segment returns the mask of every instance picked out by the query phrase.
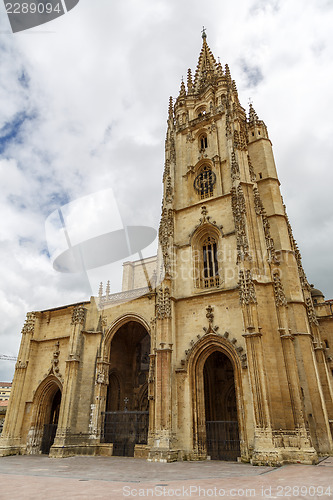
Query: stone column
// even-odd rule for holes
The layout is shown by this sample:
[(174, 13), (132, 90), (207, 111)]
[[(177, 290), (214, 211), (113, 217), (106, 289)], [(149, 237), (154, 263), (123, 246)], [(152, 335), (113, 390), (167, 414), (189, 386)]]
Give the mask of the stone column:
[(171, 308), (170, 287), (165, 284), (158, 289), (156, 309), (156, 346), (154, 351), (155, 361), (154, 375), (155, 379), (154, 410), (154, 435), (153, 446), (150, 448), (148, 460), (167, 462), (177, 460), (178, 456), (178, 452), (173, 450), (172, 435), (172, 389), (171, 382), (172, 360), (172, 330)]
[(297, 342), (297, 353), (303, 365), (303, 380), (306, 402), (306, 408), (307, 412), (306, 416), (309, 426), (313, 443), (318, 452), (322, 454), (331, 454), (333, 451), (333, 443), (325, 399), (320, 381), (316, 357), (312, 340), (312, 335), (309, 333), (298, 332), (293, 334)]
[[(0, 439), (0, 456), (3, 456), (20, 453), (20, 448), (22, 420), (24, 413), (24, 407), (22, 407), (22, 396), (27, 370), (30, 351), (31, 340), (34, 335), (37, 317), (34, 312), (27, 313), (26, 320), (22, 329), (22, 336), (20, 349), (17, 362), (15, 367), (15, 371), (10, 398), (2, 433)], [(21, 411), (19, 409), (21, 402)]]
[(260, 465), (272, 463), (276, 465), (280, 460), (278, 452), (274, 449), (268, 398), (268, 394), (266, 382), (266, 377), (263, 357), (262, 334), (258, 332), (251, 332), (243, 335), (246, 340), (248, 367), (250, 378), (251, 391), (253, 396), (253, 404), (255, 420), (254, 446), (253, 455), (251, 462), (255, 465)]
[(86, 309), (82, 306), (77, 306), (73, 309), (72, 320), (72, 330), (69, 345), (68, 359), (66, 361), (66, 368), (61, 403), (57, 431), (53, 446), (50, 451), (50, 457), (59, 457), (73, 455), (74, 453), (70, 451), (71, 435), (73, 434), (77, 411), (76, 393), (78, 376), (80, 367), (81, 341), (81, 332), (84, 326)]

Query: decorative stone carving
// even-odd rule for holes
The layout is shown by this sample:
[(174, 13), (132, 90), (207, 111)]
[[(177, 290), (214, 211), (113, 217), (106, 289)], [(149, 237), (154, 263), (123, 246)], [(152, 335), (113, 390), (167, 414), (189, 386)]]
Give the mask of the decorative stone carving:
[(305, 301), (306, 305), (307, 313), (310, 324), (313, 324), (317, 326), (319, 325), (318, 321), (314, 308), (312, 300), (309, 296)]
[(186, 142), (188, 142), (193, 143), (194, 139), (192, 132), (193, 131), (189, 131), (186, 137)]
[(262, 216), (262, 220), (264, 231), (266, 246), (268, 254), (268, 261), (275, 264), (279, 264), (279, 260), (277, 257), (273, 238), (271, 236), (270, 230), (270, 226), (260, 195), (258, 190), (256, 186), (253, 186), (254, 199), (254, 203), (255, 211), (258, 216)]
[[(209, 331), (205, 328), (205, 334), (212, 334), (221, 339), (233, 348), (240, 360), (242, 368), (247, 368), (247, 356), (242, 346), (237, 346), (237, 342), (238, 342), (236, 338), (231, 339), (229, 338), (230, 334), (226, 331), (223, 335), (217, 332), (218, 328), (219, 327), (215, 327)], [(181, 367), (178, 369), (183, 372), (185, 368), (190, 356), (194, 349), (206, 336), (200, 337), (202, 336), (198, 335), (196, 340), (191, 339), (190, 343), (190, 347), (184, 351), (184, 357), (181, 361)]]
[[(163, 251), (163, 266), (164, 264), (165, 277), (171, 278), (171, 260), (168, 252), (167, 251)], [(163, 273), (163, 271), (161, 275), (162, 277)]]
[(34, 312), (30, 312), (28, 313), (27, 313), (25, 322), (22, 329), (22, 334), (26, 334), (30, 333), (33, 334), (36, 320), (36, 315)]
[(234, 130), (234, 141), (233, 139), (234, 147), (235, 149), (244, 150), (246, 150), (247, 144), (246, 137), (243, 131)]
[(248, 163), (250, 176), (251, 182), (256, 182), (256, 177), (253, 167), (250, 157), (249, 155), (248, 158)]
[[(204, 327), (203, 328), (205, 334), (212, 333), (217, 333), (217, 332), (219, 328), (218, 326), (213, 326), (213, 322), (214, 318), (213, 310), (212, 306), (208, 305), (206, 309), (207, 313), (206, 312), (206, 317), (208, 320), (209, 324), (208, 328)], [(191, 341), (191, 346), (194, 342), (195, 341)], [(197, 337), (200, 338), (200, 336)]]
[(165, 287), (164, 290), (161, 286), (158, 291), (158, 294), (156, 308), (156, 318), (159, 319), (166, 319), (171, 318), (171, 304), (170, 291), (169, 287)]
[(214, 319), (213, 308), (209, 305), (206, 309), (207, 313), (206, 316), (207, 320), (208, 318), (209, 324), (212, 324)]
[(236, 234), (237, 238), (237, 245), (238, 263), (241, 259), (242, 262), (245, 258), (250, 258), (248, 241), (246, 231), (246, 219), (245, 217), (246, 211), (244, 193), (243, 195), (242, 187), (239, 185), (237, 189), (234, 186), (231, 191), (232, 197), (232, 209), (235, 225)]
[(96, 409), (97, 405), (95, 404), (91, 404), (90, 407), (90, 413), (89, 430), (90, 438), (96, 438), (97, 436), (97, 430), (96, 413)]
[(273, 238), (271, 237), (270, 230), (270, 225), (267, 217), (265, 213), (263, 213), (262, 218), (264, 230), (266, 245), (268, 253), (268, 258), (269, 262), (274, 262), (275, 264), (279, 264), (279, 261), (276, 255), (275, 247)]
[(170, 139), (170, 161), (174, 163), (176, 162), (176, 156), (175, 141), (173, 135)]
[(283, 204), (285, 214), (288, 232), (291, 246), (293, 252), (295, 257), (298, 269), (298, 273), (299, 275), (302, 287), (305, 290), (310, 290), (311, 288), (306, 276), (302, 263), (302, 258), (296, 242), (293, 235), (292, 230), (286, 210), (286, 206), (284, 205)]
[(275, 299), (276, 305), (280, 307), (288, 305), (287, 304), (287, 300), (284, 291), (282, 283), (281, 284), (280, 273), (276, 270), (273, 274), (273, 284)]
[(239, 284), (238, 282), (239, 287), (240, 303), (242, 305), (248, 305), (252, 303), (256, 305), (257, 301), (254, 284), (252, 279), (251, 270), (240, 270), (239, 273)]
[(72, 319), (71, 324), (74, 325), (80, 324), (83, 325), (85, 318), (85, 310), (83, 306), (81, 305), (74, 307), (74, 309), (72, 315)]
[(218, 226), (216, 222), (216, 221), (210, 219), (212, 218), (208, 215), (208, 211), (206, 206), (202, 206), (201, 208), (201, 212), (202, 216), (203, 217), (199, 218), (199, 224), (196, 225), (195, 228), (189, 236), (191, 237), (196, 231), (196, 230), (204, 224), (208, 224), (207, 223), (212, 225), (218, 230), (221, 232), (223, 227), (224, 226)]
[[(217, 129), (217, 127), (215, 121), (212, 121), (211, 125), (212, 126), (208, 127), (209, 133), (215, 132)], [(213, 110), (211, 110), (211, 114), (213, 114)]]
[(162, 248), (166, 248), (168, 244), (170, 236), (172, 238), (174, 234), (174, 225), (173, 210), (171, 209), (164, 208), (162, 212), (162, 215), (159, 230), (159, 239), (162, 246)]
[(163, 176), (163, 182), (165, 182), (165, 181), (168, 176), (170, 176), (170, 160), (167, 159), (165, 162), (165, 166)]
[(60, 350), (59, 348), (60, 344), (58, 340), (57, 343), (55, 345), (56, 348), (53, 354), (52, 367), (53, 371), (56, 376), (59, 376), (59, 360)]
[(26, 369), (28, 365), (28, 363), (27, 362), (23, 362), (20, 360), (16, 363), (15, 368), (15, 369), (19, 370), (20, 369)]
[(232, 151), (231, 156), (231, 177), (233, 182), (240, 179), (240, 172), (239, 165), (236, 159), (236, 156), (234, 151)]
[(254, 197), (254, 201), (255, 211), (257, 215), (263, 215), (264, 213), (264, 208), (260, 197), (259, 192), (256, 186), (254, 186), (253, 189)]
[(259, 119), (257, 114), (253, 107), (252, 103), (250, 103), (249, 110), (249, 116), (248, 121), (249, 125), (253, 126), (257, 124), (258, 121), (259, 123)]
[(172, 185), (171, 178), (169, 175), (167, 178), (166, 185), (166, 189), (165, 194), (166, 198), (166, 202), (169, 203), (172, 201), (173, 191)]

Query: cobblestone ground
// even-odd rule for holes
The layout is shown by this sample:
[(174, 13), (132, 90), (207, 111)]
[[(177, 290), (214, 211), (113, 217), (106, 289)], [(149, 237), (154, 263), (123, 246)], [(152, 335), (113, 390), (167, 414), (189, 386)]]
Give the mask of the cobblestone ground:
[(15, 498), (43, 500), (101, 499), (150, 498), (253, 498), (257, 499), (268, 498), (285, 498), (326, 499), (333, 498), (333, 458), (329, 457), (316, 466), (290, 465), (278, 468), (264, 467), (254, 467), (248, 464), (215, 461), (195, 462), (178, 462), (169, 464), (157, 463), (149, 463), (144, 460), (116, 457), (72, 457), (64, 459), (51, 459), (45, 456), (14, 456), (0, 458), (0, 499), (11, 499)]

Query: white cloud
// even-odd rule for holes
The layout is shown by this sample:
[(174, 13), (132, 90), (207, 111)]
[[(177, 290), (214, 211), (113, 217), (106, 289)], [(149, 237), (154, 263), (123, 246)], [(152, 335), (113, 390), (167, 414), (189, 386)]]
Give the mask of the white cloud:
[[(47, 308), (88, 298), (89, 289), (82, 276), (66, 276), (54, 271), (46, 253), (44, 226), (46, 218), (60, 206), (87, 194), (110, 188), (115, 192), (119, 209), (126, 224), (146, 222), (157, 227), (160, 214), (161, 189), (168, 96), (177, 96), (182, 75), (186, 78), (187, 67), (195, 69), (201, 45), (200, 33), (203, 24), (207, 28), (208, 42), (216, 57), (220, 56), (223, 64), (228, 63), (239, 90), (241, 103), (246, 107), (249, 96), (253, 99), (255, 108), (268, 127), (288, 212), (302, 253), (307, 275), (329, 297), (333, 297), (331, 248), (333, 243), (331, 190), (333, 175), (330, 165), (333, 151), (331, 110), (333, 99), (333, 12), (331, 2), (322, 0), (315, 3), (243, 0), (233, 2), (174, 0), (130, 0), (119, 2), (82, 0), (71, 12), (50, 23), (26, 32), (11, 35), (5, 16), (1, 15), (0, 36), (0, 128), (13, 123), (19, 115), (26, 118), (0, 157), (0, 208), (2, 216), (0, 235), (1, 279), (0, 312), (3, 319), (0, 335), (0, 353), (16, 354), (26, 311)], [(12, 372), (4, 362), (0, 377), (10, 379)]]

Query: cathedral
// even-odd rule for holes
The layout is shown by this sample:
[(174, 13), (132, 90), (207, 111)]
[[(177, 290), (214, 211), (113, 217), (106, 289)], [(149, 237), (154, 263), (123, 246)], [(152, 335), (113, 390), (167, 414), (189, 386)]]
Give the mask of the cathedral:
[(123, 291), (113, 294), (101, 285), (99, 295), (85, 302), (28, 313), (24, 326), (9, 406), (0, 443), (0, 456), (16, 454), (48, 454), (51, 458), (76, 455), (129, 456), (164, 462), (208, 459), (250, 462), (254, 465), (294, 463), (316, 464), (319, 457), (333, 453), (333, 304), (308, 282), (283, 202), (271, 144), (266, 126), (250, 103), (249, 114), (240, 104), (236, 85), (228, 66), (216, 61), (203, 31), (202, 46), (195, 74), (188, 70), (187, 85), (182, 80), (178, 97), (169, 101), (163, 180), (163, 194), (158, 256), (123, 264)]

